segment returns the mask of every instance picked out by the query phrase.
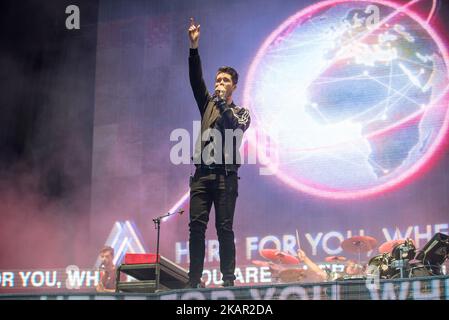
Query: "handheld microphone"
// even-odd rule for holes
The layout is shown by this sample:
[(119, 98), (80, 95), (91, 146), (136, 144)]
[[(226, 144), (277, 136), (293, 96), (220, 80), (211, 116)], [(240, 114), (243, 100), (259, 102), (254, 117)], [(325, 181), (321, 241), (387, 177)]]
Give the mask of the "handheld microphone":
[(213, 102), (214, 100), (214, 102), (221, 112), (225, 110), (226, 106), (225, 91), (223, 90), (216, 90), (214, 94)]
[(226, 91), (224, 90), (215, 90), (215, 91), (213, 96), (215, 101), (223, 100), (227, 100), (225, 99)]
[(101, 263), (99, 267), (99, 272), (100, 280), (101, 282), (104, 277), (105, 277), (106, 273), (106, 268), (104, 264), (105, 263)]

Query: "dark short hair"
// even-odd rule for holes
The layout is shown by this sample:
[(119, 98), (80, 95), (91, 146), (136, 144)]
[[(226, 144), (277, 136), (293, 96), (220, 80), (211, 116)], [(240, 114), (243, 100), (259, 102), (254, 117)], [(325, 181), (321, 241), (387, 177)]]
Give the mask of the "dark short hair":
[(113, 257), (114, 255), (114, 249), (112, 247), (108, 246), (104, 246), (100, 251), (100, 254), (108, 251), (110, 252)]
[(217, 74), (220, 73), (225, 73), (230, 75), (234, 85), (238, 83), (238, 78), (239, 76), (237, 72), (234, 68), (227, 66), (223, 66), (218, 69)]

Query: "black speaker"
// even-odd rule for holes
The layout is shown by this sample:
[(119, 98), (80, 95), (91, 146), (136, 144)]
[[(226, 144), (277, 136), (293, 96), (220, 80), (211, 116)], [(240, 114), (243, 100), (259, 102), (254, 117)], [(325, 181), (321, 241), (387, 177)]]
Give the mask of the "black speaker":
[(431, 268), (434, 274), (441, 274), (441, 266), (445, 261), (448, 257), (449, 251), (449, 236), (445, 234), (441, 233), (436, 233), (426, 245), (420, 250), (416, 253), (415, 260), (421, 261), (426, 266)]

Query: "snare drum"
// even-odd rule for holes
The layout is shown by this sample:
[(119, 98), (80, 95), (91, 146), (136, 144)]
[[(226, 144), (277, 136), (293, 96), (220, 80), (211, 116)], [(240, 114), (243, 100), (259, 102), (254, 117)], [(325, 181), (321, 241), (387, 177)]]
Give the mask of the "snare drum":
[(378, 276), (383, 279), (387, 279), (391, 278), (394, 274), (394, 271), (390, 266), (393, 259), (389, 253), (386, 253), (378, 255), (370, 259), (369, 264), (368, 262), (367, 274), (371, 276)]

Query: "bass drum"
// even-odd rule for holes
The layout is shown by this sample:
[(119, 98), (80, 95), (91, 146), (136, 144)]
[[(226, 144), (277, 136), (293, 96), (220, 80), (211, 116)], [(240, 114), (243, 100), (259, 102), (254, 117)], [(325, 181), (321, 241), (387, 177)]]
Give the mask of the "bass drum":
[(432, 272), (432, 269), (426, 266), (422, 263), (421, 262), (417, 262), (415, 263), (411, 263), (408, 272), (409, 278), (422, 277), (427, 277), (437, 275)]
[[(404, 277), (406, 278), (410, 278), (427, 277), (438, 275), (438, 273), (433, 272), (432, 268), (423, 264), (422, 262), (412, 262), (404, 273)], [(400, 271), (396, 270), (394, 275), (390, 278), (395, 279), (399, 279), (400, 277)]]
[(392, 257), (389, 253), (385, 253), (383, 254), (377, 255), (370, 259), (366, 273), (371, 276), (378, 276), (382, 279), (387, 279), (391, 278), (394, 274), (394, 270), (390, 267), (392, 261)]

